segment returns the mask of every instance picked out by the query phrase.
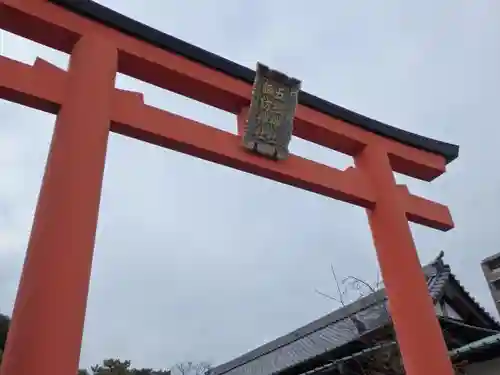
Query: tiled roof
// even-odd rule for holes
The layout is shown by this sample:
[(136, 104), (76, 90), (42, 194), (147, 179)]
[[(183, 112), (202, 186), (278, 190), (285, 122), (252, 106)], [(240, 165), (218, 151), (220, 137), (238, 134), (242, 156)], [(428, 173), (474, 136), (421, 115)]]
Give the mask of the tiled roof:
[[(386, 304), (386, 297), (384, 289), (376, 292), (337, 310), (309, 324), (222, 365), (218, 366), (211, 370), (210, 375), (266, 375), (275, 374), (320, 355), (330, 352), (360, 338), (360, 328), (365, 332), (384, 326), (390, 320)], [(433, 262), (423, 267), (427, 280), (429, 292), (434, 301), (438, 300), (442, 297), (446, 283), (452, 278), (463, 289), (451, 272), (450, 267), (442, 262), (442, 252)], [(478, 307), (482, 311), (494, 322), (493, 318), (473, 300), (468, 293), (464, 291)]]
[[(471, 343), (450, 351), (449, 354), (453, 361), (459, 361), (468, 358), (475, 354), (482, 354), (488, 352), (492, 354), (496, 357), (500, 356), (500, 334), (496, 334)], [(323, 366), (315, 368), (301, 375), (311, 375), (321, 373), (330, 368), (334, 368), (340, 364), (353, 359), (364, 356), (385, 348), (389, 348), (397, 345), (397, 341), (390, 341), (371, 346), (371, 347), (361, 350), (347, 356), (330, 361)]]
[(277, 372), (292, 365), (296, 364), (322, 353), (332, 350), (351, 341), (359, 336), (351, 316), (355, 316), (368, 330), (379, 327), (388, 321), (388, 316), (385, 308), (383, 291), (379, 291), (356, 302), (333, 312), (289, 334), (256, 349), (234, 360), (213, 369), (211, 375), (229, 374), (236, 375), (250, 374), (255, 375), (266, 375)]

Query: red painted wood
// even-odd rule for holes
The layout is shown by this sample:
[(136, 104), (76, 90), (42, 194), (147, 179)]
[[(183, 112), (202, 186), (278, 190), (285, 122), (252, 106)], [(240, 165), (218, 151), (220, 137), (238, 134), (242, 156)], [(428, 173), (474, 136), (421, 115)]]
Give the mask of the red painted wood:
[[(48, 159), (37, 206), (5, 351), (0, 370), (1, 375), (24, 375), (28, 374), (49, 375), (77, 374), (90, 276), (102, 182), (110, 123), (111, 104), (117, 66), (117, 51), (105, 39), (89, 36), (82, 39), (76, 46), (72, 55), (60, 112), (57, 117)], [(89, 64), (89, 60), (100, 62), (95, 64)]]
[(90, 273), (107, 141), (109, 130), (221, 164), (364, 207), (367, 211), (407, 374), (412, 375), (449, 375), (453, 374), (441, 331), (434, 312), (408, 224), (409, 220), (441, 230), (452, 229), (453, 223), (448, 207), (410, 194), (405, 187), (397, 186), (392, 171), (398, 172), (429, 181), (445, 172), (445, 161), (443, 157), (390, 140), (303, 106), (298, 106), (294, 135), (356, 157), (356, 167), (341, 171), (293, 155), (285, 162), (273, 162), (242, 150), (239, 137), (180, 116), (145, 105), (140, 94), (114, 89), (115, 73), (119, 71), (237, 115), (237, 126), (241, 129), (245, 111), (250, 102), (251, 85), (150, 45), (65, 10), (43, 0), (0, 0), (0, 27), (53, 48), (72, 54), (70, 70), (66, 73), (39, 59), (33, 67), (0, 56), (0, 97), (58, 115), (12, 320), (12, 326), (0, 371), (4, 375), (60, 375), (75, 374), (77, 370)]

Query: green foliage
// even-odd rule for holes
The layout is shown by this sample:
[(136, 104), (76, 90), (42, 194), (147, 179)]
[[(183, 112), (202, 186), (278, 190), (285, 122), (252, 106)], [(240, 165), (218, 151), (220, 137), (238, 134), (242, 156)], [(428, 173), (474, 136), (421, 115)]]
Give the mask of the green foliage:
[(9, 317), (2, 314), (0, 314), (0, 349), (2, 352), (5, 348), (5, 345), (10, 324), (10, 319)]
[[(117, 359), (105, 359), (102, 363), (91, 367), (90, 371), (86, 369), (82, 369), (78, 370), (78, 375), (171, 375), (171, 370), (156, 370), (149, 368), (141, 368), (139, 369), (131, 367), (131, 361), (126, 360), (124, 361)], [(191, 362), (187, 362), (176, 365), (176, 368), (180, 370), (180, 375), (205, 375), (205, 371), (200, 371), (210, 368), (209, 364), (203, 362), (197, 363)], [(7, 315), (0, 314), (0, 364), (2, 359), (2, 355), (4, 350), (11, 319)]]
[(105, 359), (102, 365), (96, 365), (91, 368), (93, 375), (131, 375), (130, 369), (130, 365), (131, 365), (130, 361), (122, 361), (115, 359)]
[(10, 324), (10, 318), (2, 314), (0, 314), (0, 365), (2, 361), (3, 352), (5, 348), (6, 338), (7, 340), (7, 335)]
[(127, 360), (123, 361), (116, 359), (106, 359), (99, 365), (95, 365), (91, 367), (91, 372), (81, 369), (77, 375), (170, 375), (172, 371), (168, 370), (156, 370), (149, 368), (145, 368), (137, 369), (131, 367), (131, 362)]
[(133, 369), (132, 372), (133, 375), (169, 375), (171, 374), (170, 370), (155, 370), (148, 368), (144, 368), (142, 369)]

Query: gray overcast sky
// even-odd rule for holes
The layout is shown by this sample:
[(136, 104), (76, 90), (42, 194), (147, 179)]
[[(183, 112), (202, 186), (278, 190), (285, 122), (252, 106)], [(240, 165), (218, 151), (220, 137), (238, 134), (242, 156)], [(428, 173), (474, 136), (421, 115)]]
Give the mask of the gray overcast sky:
[[(85, 367), (111, 355), (131, 360), (137, 366), (168, 367), (177, 361), (191, 359), (221, 363), (317, 318), (338, 306), (313, 291), (335, 291), (328, 265), (333, 264), (341, 276), (356, 275), (374, 281), (378, 268), (364, 210), (113, 134), (110, 141), (82, 356)], [(461, 155), (446, 175), (431, 184), (400, 178), (415, 192), (450, 205), (458, 228), (445, 234), (413, 226), (421, 262), (429, 261), (441, 251), (467, 289), (492, 312), (494, 307), (479, 267), (480, 259), (499, 251), (498, 222), (500, 175), (496, 167), (499, 128), (495, 106), (500, 95), (500, 1), (440, 0), (359, 2), (351, 1), (241, 1), (103, 0), (99, 2), (163, 31), (253, 68), (257, 60), (302, 79), (306, 90), (341, 105), (405, 129), (461, 145)], [(0, 311), (11, 312), (55, 117), (0, 101), (0, 171)], [(235, 133), (235, 117), (126, 77), (118, 77), (117, 86), (144, 92), (146, 102)], [(29, 63), (38, 55), (64, 68), (67, 56), (4, 33), (2, 54)], [(351, 164), (352, 159), (296, 139), (291, 146), (293, 152), (341, 168)]]

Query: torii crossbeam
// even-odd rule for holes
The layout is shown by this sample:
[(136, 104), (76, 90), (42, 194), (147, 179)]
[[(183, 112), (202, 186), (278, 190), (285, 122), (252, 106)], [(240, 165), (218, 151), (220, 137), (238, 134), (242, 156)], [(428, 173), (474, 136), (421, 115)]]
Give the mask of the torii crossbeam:
[(248, 69), (162, 33), (88, 0), (0, 0), (0, 28), (72, 55), (67, 72), (39, 59), (31, 66), (0, 56), (0, 98), (57, 115), (56, 123), (12, 318), (12, 324), (0, 371), (2, 375), (62, 375), (77, 374), (108, 136), (111, 131), (356, 205), (366, 209), (407, 375), (452, 375), (453, 371), (420, 265), (408, 221), (445, 231), (454, 227), (448, 207), (411, 194), (406, 187), (395, 183), (394, 171), (429, 182), (445, 172), (447, 164), (458, 156), (458, 146), (430, 139), (400, 130), (346, 110), (306, 93), (301, 93), (295, 119), (294, 135), (355, 157), (355, 166), (342, 171), (296, 156), (278, 162), (247, 152), (241, 147), (240, 137), (144, 104), (142, 94), (115, 89), (115, 76), (120, 72), (237, 115), (240, 133), (250, 102), (254, 72)]

